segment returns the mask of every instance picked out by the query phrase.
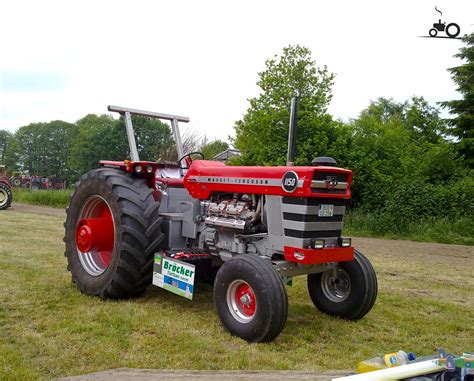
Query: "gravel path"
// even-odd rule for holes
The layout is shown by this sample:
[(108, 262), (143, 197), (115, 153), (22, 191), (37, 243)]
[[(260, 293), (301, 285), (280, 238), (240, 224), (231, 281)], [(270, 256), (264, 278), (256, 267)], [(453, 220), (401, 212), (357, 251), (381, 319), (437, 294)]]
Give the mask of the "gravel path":
[(64, 208), (55, 208), (44, 206), (25, 204), (13, 202), (10, 208), (5, 212), (15, 211), (15, 212), (35, 214), (46, 215), (50, 216), (65, 217), (66, 216)]
[(184, 371), (162, 370), (119, 368), (117, 369), (80, 376), (71, 377), (60, 379), (63, 380), (82, 380), (80, 381), (89, 380), (119, 381), (134, 380), (142, 381), (161, 380), (183, 381), (191, 380), (221, 380), (232, 381), (253, 380), (276, 381), (299, 380), (324, 381), (328, 381), (334, 378), (341, 377), (352, 373), (349, 371), (332, 371), (316, 373), (312, 372), (288, 371), (275, 371), (271, 372), (259, 371)]

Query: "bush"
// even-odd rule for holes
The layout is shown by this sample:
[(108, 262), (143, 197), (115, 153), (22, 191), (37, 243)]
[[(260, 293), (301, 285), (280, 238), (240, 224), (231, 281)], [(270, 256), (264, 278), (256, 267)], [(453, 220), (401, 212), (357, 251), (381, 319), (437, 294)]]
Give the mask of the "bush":
[(447, 184), (433, 184), (412, 178), (402, 182), (392, 189), (385, 193), (385, 203), (377, 209), (358, 208), (348, 212), (345, 221), (347, 231), (356, 235), (372, 235), (434, 241), (448, 243), (474, 244), (474, 223), (472, 219), (474, 212), (474, 178), (466, 176)]
[(397, 232), (392, 231), (385, 223), (384, 217), (373, 213), (364, 213), (360, 211), (349, 211), (345, 217), (344, 230), (344, 234), (350, 236), (381, 237), (396, 239), (408, 239), (427, 242), (437, 242), (451, 244), (474, 245), (474, 219), (467, 217), (463, 217), (455, 219), (441, 218), (426, 218), (415, 223), (410, 223), (399, 227)]
[(32, 190), (28, 189), (14, 188), (14, 202), (26, 203), (27, 204), (42, 205), (60, 208), (65, 208), (69, 203), (70, 190)]

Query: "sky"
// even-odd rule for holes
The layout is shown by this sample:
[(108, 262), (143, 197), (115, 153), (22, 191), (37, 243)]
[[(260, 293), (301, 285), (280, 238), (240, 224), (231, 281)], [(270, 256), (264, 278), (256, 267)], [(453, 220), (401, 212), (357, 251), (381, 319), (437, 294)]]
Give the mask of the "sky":
[[(186, 116), (192, 119), (188, 127), (209, 138), (227, 139), (233, 132), (234, 122), (240, 119), (249, 107), (248, 99), (259, 95), (258, 73), (265, 69), (265, 60), (282, 52), (283, 47), (294, 43), (309, 47), (318, 66), (326, 65), (336, 76), (329, 112), (336, 118), (347, 120), (354, 118), (374, 100), (380, 97), (391, 97), (402, 102), (414, 95), (425, 97), (431, 104), (460, 97), (446, 69), (463, 63), (453, 56), (463, 45), (461, 40), (422, 38), (440, 17), (444, 23), (456, 22), (461, 27), (461, 35), (472, 32), (474, 23), (474, 1), (461, 0), (333, 1), (306, 0), (174, 1), (105, 1), (48, 1), (0, 1), (0, 129), (13, 131), (32, 122), (45, 122), (58, 119), (73, 122), (89, 113), (107, 113), (108, 104)], [(442, 16), (434, 9), (435, 5), (442, 12)]]

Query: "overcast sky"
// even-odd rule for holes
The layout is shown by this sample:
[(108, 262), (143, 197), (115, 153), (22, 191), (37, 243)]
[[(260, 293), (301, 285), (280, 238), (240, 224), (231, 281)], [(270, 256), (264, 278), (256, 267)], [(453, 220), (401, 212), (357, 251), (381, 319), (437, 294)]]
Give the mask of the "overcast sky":
[(403, 101), (414, 95), (424, 96), (430, 103), (459, 97), (446, 69), (461, 64), (459, 60), (452, 57), (462, 45), (460, 40), (422, 38), (439, 18), (434, 6), (443, 12), (442, 21), (459, 23), (462, 34), (473, 32), (474, 1), (425, 0), (421, 1), (257, 1), (158, 1), (10, 1), (0, 0), (0, 129), (14, 130), (28, 123), (60, 119), (72, 122), (89, 113), (106, 113), (107, 104), (112, 104), (191, 117), (190, 127), (209, 137), (225, 139), (233, 132), (233, 123), (241, 117), (248, 107), (247, 99), (258, 95), (257, 73), (263, 70), (266, 59), (281, 52), (288, 44), (300, 44), (310, 48), (318, 65), (326, 65), (336, 76), (329, 113), (345, 120), (356, 117), (361, 110), (378, 97), (390, 97)]

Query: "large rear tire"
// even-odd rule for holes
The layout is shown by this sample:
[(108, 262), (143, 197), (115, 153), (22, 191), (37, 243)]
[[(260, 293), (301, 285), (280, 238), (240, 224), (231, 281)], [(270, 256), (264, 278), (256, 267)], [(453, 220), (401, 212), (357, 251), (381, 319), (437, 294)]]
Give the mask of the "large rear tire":
[(268, 260), (249, 254), (235, 257), (225, 262), (218, 271), (214, 285), (214, 300), (218, 315), (223, 325), (232, 335), (237, 336), (249, 342), (270, 342), (280, 334), (286, 322), (288, 309), (288, 301), (285, 288), (279, 275)]
[[(82, 176), (70, 200), (65, 225), (66, 256), (73, 280), (80, 291), (86, 294), (108, 298), (127, 298), (141, 293), (152, 283), (153, 255), (159, 249), (163, 236), (161, 229), (161, 219), (158, 214), (159, 202), (155, 200), (153, 190), (148, 187), (146, 180), (133, 177), (118, 170), (106, 168), (98, 168)], [(105, 234), (110, 238), (107, 248), (95, 249), (84, 249), (86, 240), (81, 234), (88, 231), (84, 227), (84, 221), (95, 219), (108, 222), (109, 229), (98, 230), (100, 234), (90, 234), (94, 239)]]
[(321, 273), (312, 274), (308, 275), (307, 281), (309, 294), (313, 303), (320, 311), (332, 316), (337, 316), (349, 320), (359, 320), (369, 312), (374, 305), (377, 295), (378, 288), (376, 274), (369, 260), (363, 255), (359, 251), (355, 250), (354, 261), (341, 262), (334, 268)]
[(2, 182), (0, 182), (0, 210), (4, 210), (8, 208), (11, 204), (13, 199), (13, 194), (11, 189), (6, 183)]

